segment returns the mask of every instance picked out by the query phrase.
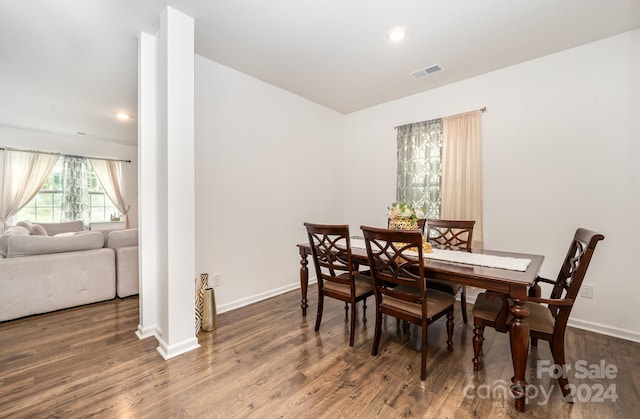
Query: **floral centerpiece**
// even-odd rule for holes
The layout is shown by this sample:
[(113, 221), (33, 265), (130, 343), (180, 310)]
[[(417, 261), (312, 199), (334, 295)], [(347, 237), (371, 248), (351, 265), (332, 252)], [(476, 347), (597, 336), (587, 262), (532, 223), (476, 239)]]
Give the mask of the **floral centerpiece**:
[[(408, 230), (419, 230), (418, 220), (424, 218), (426, 213), (421, 209), (417, 209), (404, 203), (393, 202), (388, 209), (389, 229)], [(433, 251), (430, 244), (423, 236), (423, 252), (428, 253), (432, 253)]]
[(418, 229), (418, 219), (422, 219), (425, 215), (423, 209), (417, 209), (404, 203), (393, 202), (388, 209), (389, 228), (405, 230), (413, 230)]

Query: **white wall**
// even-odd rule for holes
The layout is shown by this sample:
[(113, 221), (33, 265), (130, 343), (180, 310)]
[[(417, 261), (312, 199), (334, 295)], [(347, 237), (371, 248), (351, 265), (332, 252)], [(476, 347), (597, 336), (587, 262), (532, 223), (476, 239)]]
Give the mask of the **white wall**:
[[(122, 163), (123, 186), (126, 203), (132, 205), (128, 215), (132, 228), (138, 225), (137, 166), (137, 146), (132, 146), (95, 138), (88, 139), (82, 136), (58, 134), (4, 126), (0, 126), (0, 146), (13, 148), (44, 151), (75, 155), (127, 160), (131, 160), (131, 163)], [(0, 185), (2, 180), (2, 166), (3, 152), (0, 150)]]
[(487, 106), (488, 111), (483, 114), (483, 172), (485, 247), (542, 254), (546, 256), (542, 274), (555, 278), (575, 228), (586, 227), (601, 232), (607, 238), (599, 244), (585, 281), (595, 286), (594, 299), (579, 298), (572, 314), (571, 324), (640, 341), (640, 327), (628, 310), (636, 305), (640, 294), (640, 279), (636, 265), (637, 251), (635, 224), (640, 213), (639, 173), (638, 166), (640, 128), (640, 30), (628, 33), (517, 65), (420, 94), (387, 103), (346, 116), (344, 216), (354, 230), (362, 224), (384, 225), (386, 208), (395, 198), (396, 159), (395, 126), (454, 114)]
[(297, 243), (307, 241), (303, 221), (343, 223), (343, 119), (342, 115), (263, 82), (196, 55), (196, 161), (196, 272), (211, 274), (222, 273), (221, 286), (215, 289), (218, 311), (225, 311), (299, 286)]

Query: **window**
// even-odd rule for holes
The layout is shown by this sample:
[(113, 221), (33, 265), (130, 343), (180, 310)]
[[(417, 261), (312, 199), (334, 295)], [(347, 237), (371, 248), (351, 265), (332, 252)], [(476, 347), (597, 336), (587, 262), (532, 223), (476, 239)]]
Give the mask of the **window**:
[(428, 121), (405, 125), (397, 128), (397, 192), (396, 201), (405, 203), (424, 210), (426, 218), (440, 218), (441, 196), (441, 181), (442, 173), (441, 169), (442, 149), (442, 119)]
[[(15, 215), (15, 222), (26, 220), (33, 222), (54, 222), (67, 221), (75, 219), (81, 219), (88, 223), (94, 221), (109, 221), (112, 214), (119, 215), (118, 211), (105, 193), (91, 165), (86, 158), (78, 158), (61, 156), (58, 161), (52, 173), (40, 190), (32, 200)], [(68, 207), (70, 200), (80, 207), (75, 212), (68, 212)], [(80, 174), (75, 173), (76, 178), (71, 181), (72, 174), (70, 168), (74, 163)], [(80, 182), (80, 186), (70, 184)]]

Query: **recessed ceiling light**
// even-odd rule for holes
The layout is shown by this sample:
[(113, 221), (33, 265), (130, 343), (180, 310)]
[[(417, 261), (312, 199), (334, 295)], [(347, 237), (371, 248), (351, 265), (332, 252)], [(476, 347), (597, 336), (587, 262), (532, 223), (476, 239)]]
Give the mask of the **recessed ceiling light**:
[(122, 112), (118, 112), (114, 115), (116, 115), (116, 119), (117, 118), (124, 121), (128, 120), (131, 118), (129, 114)]
[(392, 41), (399, 41), (405, 38), (407, 33), (406, 29), (401, 27), (400, 27), (392, 29), (388, 32), (387, 37)]

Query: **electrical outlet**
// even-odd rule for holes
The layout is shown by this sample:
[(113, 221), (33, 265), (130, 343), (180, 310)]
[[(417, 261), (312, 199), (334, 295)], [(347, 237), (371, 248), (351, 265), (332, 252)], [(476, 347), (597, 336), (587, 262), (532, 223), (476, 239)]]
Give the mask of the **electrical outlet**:
[(211, 280), (212, 278), (211, 285), (213, 287), (219, 287), (221, 284), (221, 275), (220, 273), (216, 273), (212, 275)]
[(594, 298), (594, 288), (592, 284), (583, 284), (581, 290), (580, 295), (585, 298), (592, 299)]

